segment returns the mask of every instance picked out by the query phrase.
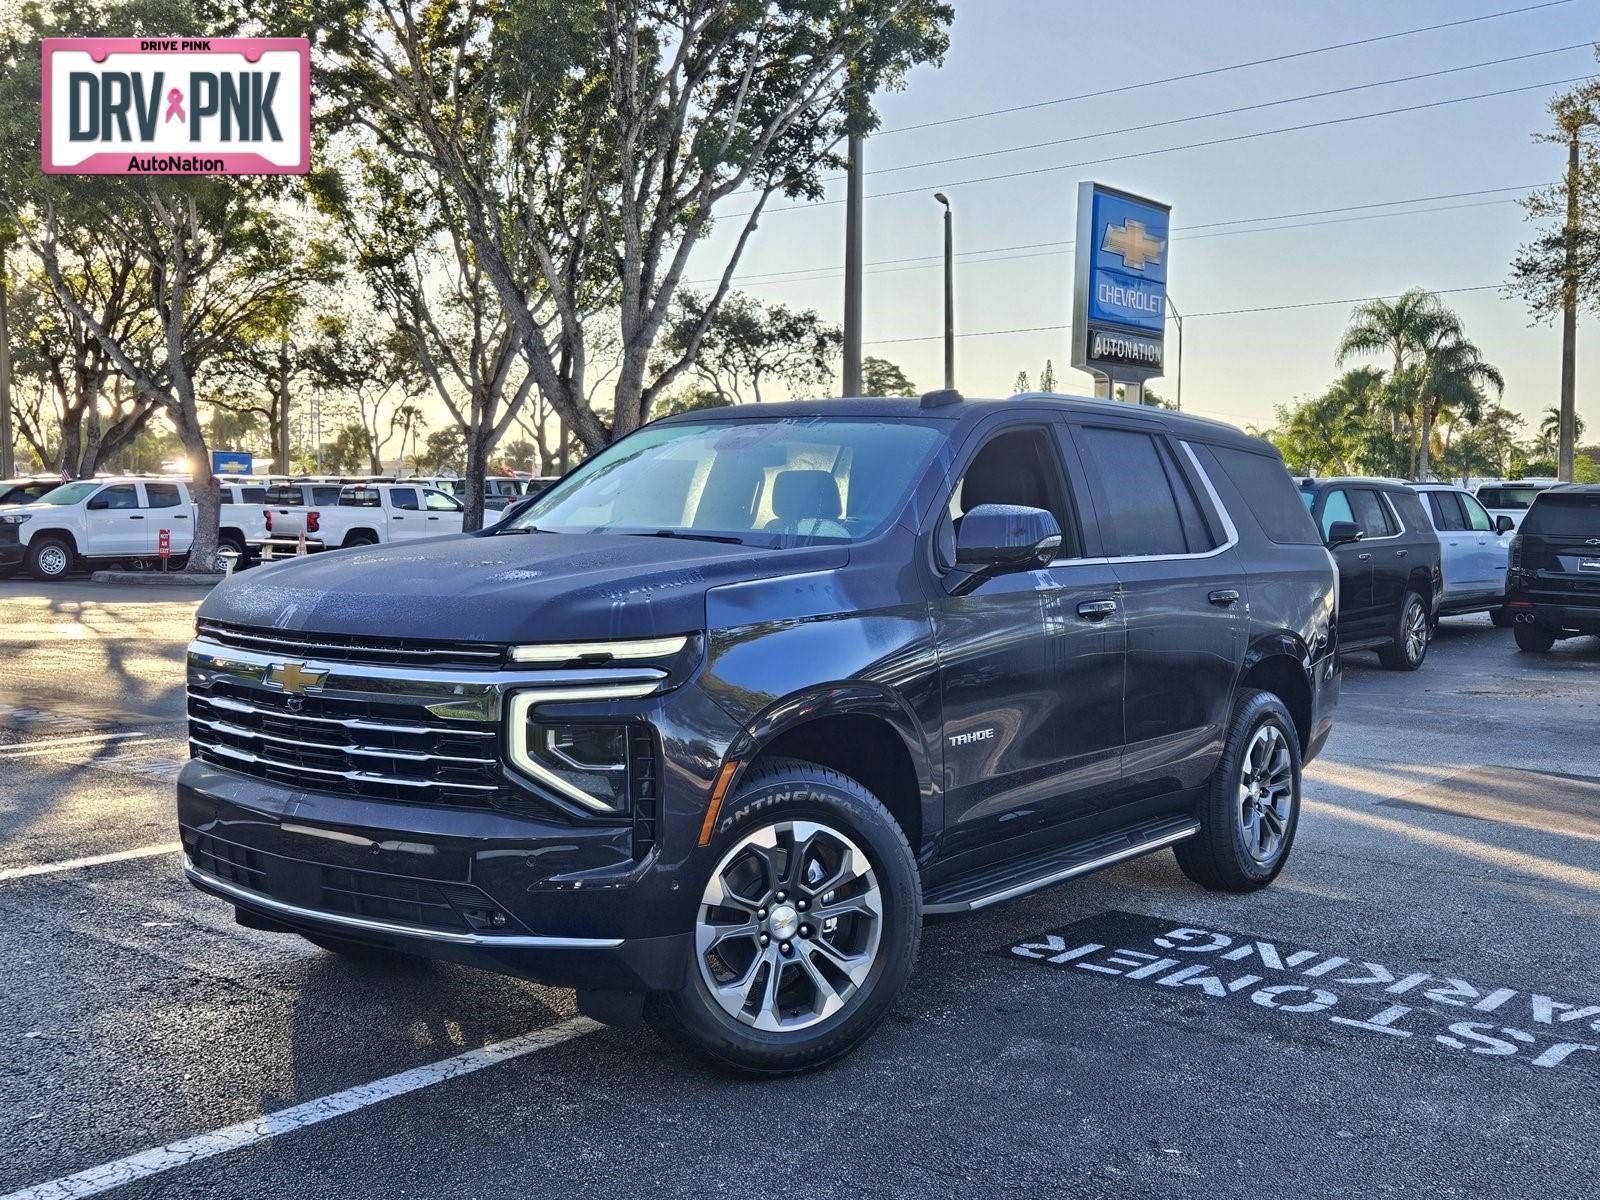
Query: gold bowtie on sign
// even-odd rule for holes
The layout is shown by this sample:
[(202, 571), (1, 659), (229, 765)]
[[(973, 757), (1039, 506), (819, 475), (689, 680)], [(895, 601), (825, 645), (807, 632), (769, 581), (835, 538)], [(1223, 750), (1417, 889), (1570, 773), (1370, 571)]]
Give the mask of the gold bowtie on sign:
[(1142, 271), (1147, 263), (1157, 264), (1161, 262), (1165, 239), (1152, 236), (1143, 222), (1129, 219), (1120, 226), (1108, 225), (1103, 239), (1102, 250), (1120, 255), (1128, 268)]

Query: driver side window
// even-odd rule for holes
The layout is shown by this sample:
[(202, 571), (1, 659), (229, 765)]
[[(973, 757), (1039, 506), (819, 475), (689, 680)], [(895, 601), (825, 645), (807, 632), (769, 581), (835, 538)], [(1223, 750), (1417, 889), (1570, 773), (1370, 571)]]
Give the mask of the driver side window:
[(955, 540), (963, 515), (980, 505), (997, 504), (1040, 508), (1053, 514), (1062, 533), (1061, 559), (1082, 556), (1064, 477), (1052, 433), (1046, 426), (1009, 427), (990, 436), (972, 459), (952, 491), (935, 541), (941, 565), (947, 567), (955, 563)]

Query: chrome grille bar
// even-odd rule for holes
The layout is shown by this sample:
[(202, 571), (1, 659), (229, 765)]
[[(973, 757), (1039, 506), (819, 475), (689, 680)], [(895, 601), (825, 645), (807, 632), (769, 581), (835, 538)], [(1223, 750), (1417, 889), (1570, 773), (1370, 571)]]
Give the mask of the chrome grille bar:
[[(419, 735), (439, 733), (443, 727), (371, 720), (367, 718), (334, 718), (295, 713), (250, 704), (232, 697), (204, 695), (191, 690), (186, 693), (189, 700), (201, 702), (223, 710), (265, 716), (290, 721), (335, 725), (352, 729)], [(447, 732), (452, 736), (491, 738), (495, 736), (494, 731), (465, 728), (447, 728)]]
[(406, 750), (354, 745), (337, 745), (311, 742), (268, 733), (228, 723), (191, 715), (189, 719), (192, 723), (204, 726), (216, 732), (238, 737), (274, 742), (279, 744), (353, 755), (393, 758), (419, 762), (437, 762), (492, 766), (496, 760), (492, 758), (457, 756)]
[(493, 785), (451, 782), (429, 779), (412, 779), (373, 772), (352, 771), (306, 766), (221, 744), (205, 742), (191, 735), (189, 743), (202, 752), (242, 762), (265, 765), (289, 772), (302, 772), (332, 778), (340, 778), (354, 782), (363, 782), (423, 789), (449, 788), (493, 793), (499, 789)]

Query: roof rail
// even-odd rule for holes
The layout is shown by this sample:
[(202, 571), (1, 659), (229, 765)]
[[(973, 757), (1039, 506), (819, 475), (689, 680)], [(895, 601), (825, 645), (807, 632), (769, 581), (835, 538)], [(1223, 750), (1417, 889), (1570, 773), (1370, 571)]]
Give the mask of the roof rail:
[(941, 389), (924, 393), (921, 398), (921, 408), (926, 409), (938, 408), (961, 402), (964, 397), (955, 389)]

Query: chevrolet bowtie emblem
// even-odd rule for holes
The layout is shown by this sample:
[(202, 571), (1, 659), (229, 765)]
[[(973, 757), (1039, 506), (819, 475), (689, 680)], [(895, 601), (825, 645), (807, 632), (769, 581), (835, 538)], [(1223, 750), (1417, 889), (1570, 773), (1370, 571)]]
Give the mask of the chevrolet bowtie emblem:
[(1147, 263), (1160, 264), (1166, 239), (1151, 236), (1143, 222), (1127, 219), (1121, 226), (1107, 225), (1101, 250), (1120, 255), (1128, 268), (1142, 271)]
[(307, 670), (304, 664), (293, 662), (272, 666), (267, 675), (267, 682), (278, 684), (285, 692), (299, 694), (309, 687), (320, 687), (329, 675), (327, 671)]

